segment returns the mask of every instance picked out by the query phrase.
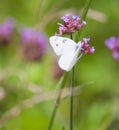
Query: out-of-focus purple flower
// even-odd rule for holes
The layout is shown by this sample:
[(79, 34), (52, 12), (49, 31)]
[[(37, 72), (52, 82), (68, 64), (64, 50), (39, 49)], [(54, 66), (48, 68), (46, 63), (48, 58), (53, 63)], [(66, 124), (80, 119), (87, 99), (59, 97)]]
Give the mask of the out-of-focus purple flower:
[(0, 24), (0, 45), (4, 45), (9, 44), (12, 40), (13, 36), (12, 38), (14, 30), (15, 27), (14, 26), (14, 19), (10, 18), (8, 19), (4, 22), (5, 23)]
[(112, 53), (112, 54), (114, 58), (119, 60), (119, 52), (115, 51)]
[(113, 37), (115, 36), (111, 37), (105, 41), (105, 45), (112, 51), (112, 55), (115, 59), (119, 60), (119, 37)]
[(41, 60), (45, 53), (46, 53), (48, 40), (45, 34), (42, 33), (34, 29), (30, 28), (25, 28), (20, 31), (21, 36), (21, 40), (22, 44), (21, 45), (22, 49), (22, 53), (24, 57), (26, 60), (31, 62), (33, 61), (37, 61)]
[(82, 23), (80, 23), (80, 17), (75, 15), (70, 16), (72, 15), (69, 14), (64, 15), (66, 16), (61, 17), (61, 20), (63, 20), (63, 24), (59, 23), (58, 22), (59, 28), (59, 34), (56, 35), (61, 36), (64, 34), (71, 34), (78, 30), (82, 28), (86, 23), (85, 21), (82, 21)]
[(81, 44), (81, 51), (85, 54), (92, 54), (95, 50), (95, 48), (90, 46), (90, 38), (83, 38), (83, 40)]
[(116, 37), (111, 37), (105, 41), (105, 45), (111, 50), (113, 50), (115, 48), (116, 44)]
[(55, 80), (56, 80), (60, 79), (64, 72), (59, 66), (57, 62), (57, 60), (58, 59), (54, 58), (51, 66), (51, 77)]

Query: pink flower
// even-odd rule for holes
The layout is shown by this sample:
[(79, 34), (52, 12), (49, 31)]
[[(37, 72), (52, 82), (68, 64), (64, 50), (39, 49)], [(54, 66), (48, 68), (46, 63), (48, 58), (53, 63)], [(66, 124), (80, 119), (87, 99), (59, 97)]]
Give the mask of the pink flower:
[(79, 30), (87, 23), (84, 21), (83, 20), (81, 24), (80, 21), (80, 17), (75, 15), (70, 16), (72, 15), (69, 14), (64, 15), (66, 16), (61, 17), (61, 20), (63, 20), (63, 24), (59, 23), (58, 22), (59, 28), (59, 34), (56, 35), (61, 36), (64, 34), (71, 34), (77, 31), (78, 30)]
[(90, 38), (83, 38), (82, 44), (81, 47), (81, 51), (85, 54), (92, 54), (95, 50), (95, 48), (90, 46), (89, 42), (90, 44)]

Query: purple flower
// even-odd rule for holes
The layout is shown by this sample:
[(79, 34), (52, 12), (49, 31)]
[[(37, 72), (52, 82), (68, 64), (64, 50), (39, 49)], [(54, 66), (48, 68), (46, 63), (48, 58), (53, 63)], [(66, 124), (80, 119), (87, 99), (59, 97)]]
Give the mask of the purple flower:
[(12, 38), (14, 30), (14, 19), (10, 18), (8, 19), (4, 22), (5, 23), (0, 24), (0, 45), (4, 45), (9, 44), (12, 40)]
[(83, 38), (82, 44), (81, 47), (81, 51), (85, 54), (92, 54), (95, 50), (95, 48), (90, 46), (90, 38)]
[(119, 60), (119, 37), (117, 37), (117, 38), (113, 36), (114, 37), (111, 37), (105, 41), (105, 45), (112, 51), (112, 55), (115, 59)]
[(70, 16), (72, 15), (69, 14), (64, 15), (66, 16), (61, 17), (61, 20), (63, 20), (63, 24), (59, 23), (58, 22), (59, 28), (59, 34), (56, 35), (61, 36), (64, 34), (71, 34), (78, 30), (79, 30), (87, 23), (84, 21), (83, 20), (81, 24), (80, 21), (80, 17), (75, 15)]
[(116, 37), (111, 37), (105, 41), (105, 45), (111, 50), (113, 50), (115, 48), (116, 44)]
[(79, 21), (80, 19), (80, 17), (76, 15), (74, 15), (73, 14), (72, 19), (75, 20)]
[(66, 14), (66, 15), (61, 17), (62, 20), (66, 23), (70, 22), (70, 14)]
[(47, 47), (47, 43), (48, 41), (46, 36), (44, 35), (46, 34), (41, 33), (38, 31), (34, 29), (30, 28), (25, 28), (20, 31), (21, 37), (21, 41), (22, 53), (24, 57), (27, 61), (37, 61), (41, 60), (45, 53), (46, 53)]
[(115, 51), (112, 53), (112, 54), (115, 59), (119, 60), (119, 52)]

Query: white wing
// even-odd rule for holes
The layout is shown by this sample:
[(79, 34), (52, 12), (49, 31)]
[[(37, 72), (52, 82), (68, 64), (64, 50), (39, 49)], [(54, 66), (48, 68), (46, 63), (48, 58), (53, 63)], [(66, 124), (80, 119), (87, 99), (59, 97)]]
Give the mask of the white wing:
[(75, 49), (71, 50), (70, 49), (70, 53), (67, 49), (66, 51), (60, 58), (58, 63), (61, 69), (62, 69), (66, 71), (70, 71), (76, 63), (78, 60), (78, 56), (80, 52), (80, 50), (81, 42), (80, 42), (76, 45)]
[(56, 36), (53, 36), (49, 38), (50, 43), (53, 49), (56, 54), (56, 55), (60, 56), (64, 54), (65, 52), (69, 52), (75, 49), (75, 48), (77, 44), (72, 40), (68, 38)]

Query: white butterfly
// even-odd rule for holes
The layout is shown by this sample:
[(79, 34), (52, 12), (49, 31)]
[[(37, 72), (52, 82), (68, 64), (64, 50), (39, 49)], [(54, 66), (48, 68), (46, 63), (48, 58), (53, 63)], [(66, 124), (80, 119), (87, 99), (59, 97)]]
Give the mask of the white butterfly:
[(56, 55), (60, 56), (58, 63), (61, 69), (65, 70), (66, 71), (70, 71), (79, 59), (80, 55), (79, 57), (79, 53), (81, 52), (81, 42), (78, 42), (77, 44), (72, 40), (68, 38), (56, 36), (53, 36), (49, 38), (50, 43), (53, 49), (56, 54)]

